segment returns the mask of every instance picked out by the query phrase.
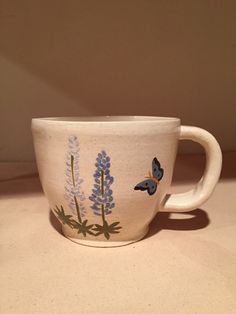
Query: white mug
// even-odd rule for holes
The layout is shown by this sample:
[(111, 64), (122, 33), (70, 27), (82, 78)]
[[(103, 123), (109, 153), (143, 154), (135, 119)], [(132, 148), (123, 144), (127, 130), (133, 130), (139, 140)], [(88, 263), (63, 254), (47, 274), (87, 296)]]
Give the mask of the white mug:
[[(200, 128), (189, 126), (181, 126), (179, 118), (138, 116), (105, 116), (103, 117), (84, 117), (36, 118), (32, 120), (32, 128), (37, 165), (43, 189), (51, 209), (61, 222), (63, 234), (73, 241), (83, 245), (103, 247), (122, 246), (139, 240), (147, 234), (150, 223), (158, 211), (184, 212), (194, 209), (202, 205), (210, 196), (219, 178), (222, 162), (222, 155), (219, 145), (214, 137), (206, 131)], [(206, 165), (204, 174), (194, 189), (184, 193), (176, 194), (168, 194), (171, 183), (178, 143), (182, 139), (192, 140), (202, 145), (206, 153)]]

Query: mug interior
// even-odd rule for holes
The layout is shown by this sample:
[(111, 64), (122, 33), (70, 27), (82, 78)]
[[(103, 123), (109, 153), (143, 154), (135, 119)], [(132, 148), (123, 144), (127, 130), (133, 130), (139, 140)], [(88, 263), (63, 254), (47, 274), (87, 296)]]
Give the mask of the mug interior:
[(83, 116), (73, 117), (67, 116), (69, 117), (54, 117), (38, 118), (35, 119), (39, 120), (44, 120), (57, 122), (61, 121), (62, 122), (150, 122), (177, 122), (181, 119), (174, 117), (168, 117), (148, 116)]

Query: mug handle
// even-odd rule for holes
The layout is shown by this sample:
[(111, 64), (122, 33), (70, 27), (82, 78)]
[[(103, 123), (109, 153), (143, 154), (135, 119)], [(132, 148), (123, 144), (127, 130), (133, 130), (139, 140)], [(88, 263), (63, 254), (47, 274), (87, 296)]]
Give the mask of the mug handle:
[(222, 162), (222, 155), (220, 147), (214, 136), (207, 131), (203, 129), (197, 127), (187, 126), (180, 126), (180, 140), (191, 140), (200, 144), (204, 148), (206, 155), (206, 164), (204, 174), (200, 180), (193, 189), (185, 193), (171, 194), (166, 195), (160, 209), (161, 211), (180, 212), (185, 212), (190, 211), (199, 207), (209, 198), (213, 191), (216, 185), (219, 178), (221, 172)]

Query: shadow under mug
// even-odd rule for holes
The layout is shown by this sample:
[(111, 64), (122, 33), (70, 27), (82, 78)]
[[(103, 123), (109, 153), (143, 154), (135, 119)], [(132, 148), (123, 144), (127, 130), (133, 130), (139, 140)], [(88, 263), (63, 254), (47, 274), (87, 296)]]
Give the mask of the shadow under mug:
[[(210, 196), (219, 178), (222, 164), (222, 155), (219, 145), (214, 137), (208, 131), (192, 126), (182, 126), (178, 118), (142, 116), (99, 116), (97, 117), (70, 117), (38, 118), (32, 119), (32, 129), (37, 165), (42, 186), (49, 203), (50, 207), (61, 223), (63, 234), (73, 241), (83, 245), (104, 247), (119, 246), (125, 245), (139, 240), (147, 234), (150, 223), (158, 211), (173, 212), (183, 212), (190, 211), (202, 205)], [(178, 145), (178, 141), (185, 139), (197, 142), (204, 147), (206, 155), (206, 166), (202, 177), (195, 187), (188, 192), (176, 194), (168, 194), (171, 183), (173, 171)]]

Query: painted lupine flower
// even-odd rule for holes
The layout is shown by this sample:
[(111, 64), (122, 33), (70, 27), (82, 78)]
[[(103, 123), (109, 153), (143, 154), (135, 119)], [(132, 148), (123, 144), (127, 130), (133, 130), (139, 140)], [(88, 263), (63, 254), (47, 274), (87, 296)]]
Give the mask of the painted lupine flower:
[(96, 166), (96, 170), (94, 174), (94, 188), (92, 191), (92, 195), (88, 198), (94, 203), (91, 207), (93, 210), (95, 215), (99, 215), (99, 216), (111, 214), (111, 210), (115, 205), (113, 201), (113, 195), (112, 197), (113, 192), (111, 188), (111, 184), (113, 183), (114, 179), (110, 174), (110, 157), (103, 151), (97, 155), (95, 166)]
[(68, 142), (68, 149), (66, 163), (66, 174), (65, 197), (69, 203), (69, 207), (71, 208), (73, 215), (77, 215), (77, 221), (72, 216), (65, 213), (63, 206), (54, 208), (54, 211), (58, 218), (63, 224), (68, 226), (73, 229), (77, 229), (78, 233), (86, 237), (87, 234), (94, 236), (104, 235), (107, 240), (110, 238), (110, 234), (115, 234), (120, 232), (121, 226), (119, 226), (120, 222), (117, 221), (110, 223), (106, 220), (106, 216), (110, 215), (115, 205), (113, 198), (113, 193), (111, 186), (115, 180), (110, 174), (110, 166), (111, 168), (110, 158), (105, 151), (101, 151), (97, 156), (95, 166), (96, 167), (94, 175), (94, 187), (91, 196), (88, 198), (93, 202), (91, 207), (95, 215), (100, 216), (102, 220), (102, 224), (88, 224), (88, 219), (84, 218), (86, 211), (83, 202), (85, 198), (84, 192), (80, 189), (83, 182), (82, 178), (80, 177), (79, 160), (79, 143), (76, 136), (70, 136)]
[(84, 216), (86, 212), (83, 203), (85, 199), (84, 192), (81, 191), (81, 185), (83, 181), (80, 176), (79, 161), (79, 144), (78, 140), (76, 136), (70, 136), (68, 140), (68, 150), (66, 160), (66, 176), (65, 193), (65, 197), (68, 202), (73, 214), (77, 214), (79, 222), (81, 223)]
[(103, 217), (102, 218), (103, 225), (95, 224), (95, 228), (92, 229), (98, 233), (94, 234), (97, 236), (103, 234), (108, 240), (110, 237), (110, 233), (119, 233), (118, 230), (122, 227), (118, 227), (119, 222), (114, 222), (110, 226), (106, 220), (106, 216), (111, 214), (113, 209), (115, 205), (113, 198), (113, 192), (111, 188), (112, 183), (114, 182), (114, 178), (110, 174), (110, 166), (111, 168), (110, 158), (105, 151), (101, 151), (97, 156), (95, 165), (96, 169), (94, 175), (94, 188), (92, 189), (92, 193), (89, 198), (93, 203), (91, 207), (95, 215)]

